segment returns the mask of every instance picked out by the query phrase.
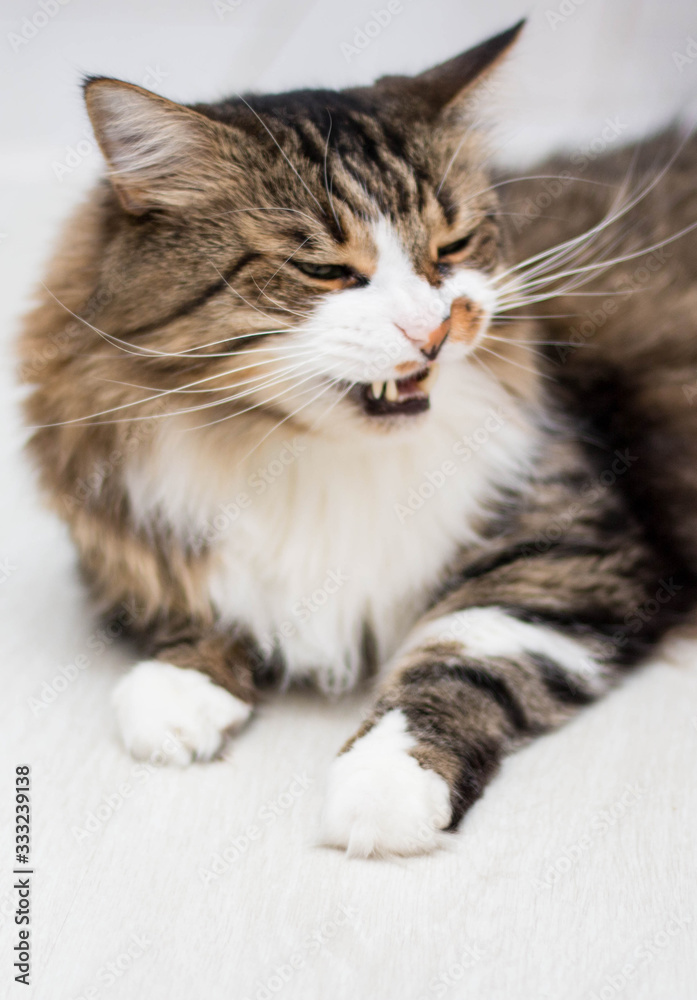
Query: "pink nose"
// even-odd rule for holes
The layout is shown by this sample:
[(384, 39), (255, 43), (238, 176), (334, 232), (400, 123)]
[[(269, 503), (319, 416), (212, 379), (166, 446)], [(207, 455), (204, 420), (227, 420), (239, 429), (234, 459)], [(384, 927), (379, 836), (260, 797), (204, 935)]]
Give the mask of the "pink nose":
[(424, 345), (420, 345), (420, 350), (429, 361), (435, 360), (450, 331), (450, 317), (449, 317), (430, 333)]
[(422, 354), (430, 361), (435, 359), (448, 335), (450, 327), (450, 316), (445, 321), (429, 333), (425, 339), (410, 337), (404, 329), (400, 327), (407, 338), (418, 346)]
[(409, 337), (406, 331), (402, 330), (407, 338), (418, 345), (423, 355), (430, 361), (435, 359), (447, 337), (450, 336), (451, 341), (461, 342), (470, 345), (474, 342), (480, 330), (485, 317), (482, 308), (467, 297), (462, 297), (452, 301), (449, 317), (430, 333), (425, 340)]

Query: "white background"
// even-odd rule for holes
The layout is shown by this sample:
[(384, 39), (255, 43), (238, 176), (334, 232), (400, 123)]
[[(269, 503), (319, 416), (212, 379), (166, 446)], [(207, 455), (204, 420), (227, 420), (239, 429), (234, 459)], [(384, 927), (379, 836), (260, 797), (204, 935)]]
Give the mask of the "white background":
[[(0, 995), (70, 1000), (85, 997), (216, 1000), (279, 995), (285, 998), (468, 998), (524, 1000), (612, 997), (690, 1000), (697, 996), (694, 761), (697, 748), (697, 673), (693, 648), (684, 643), (564, 730), (511, 759), (444, 853), (405, 863), (353, 862), (313, 846), (327, 763), (361, 716), (361, 698), (335, 706), (299, 696), (268, 707), (219, 764), (182, 772), (155, 772), (141, 782), (119, 746), (108, 706), (109, 691), (130, 660), (128, 651), (110, 645), (38, 715), (29, 706), (89, 645), (95, 632), (63, 527), (41, 509), (23, 456), (11, 343), (59, 221), (100, 169), (100, 156), (88, 142), (78, 83), (85, 72), (119, 76), (183, 101), (207, 100), (244, 90), (361, 83), (386, 72), (417, 72), (531, 13), (531, 20), (494, 101), (502, 158), (526, 171), (538, 156), (557, 148), (586, 149), (610, 117), (626, 125), (623, 136), (641, 135), (676, 116), (690, 119), (697, 107), (697, 57), (697, 12), (693, 1), (588, 0), (527, 4), (511, 0), (403, 0), (401, 12), (356, 56), (343, 53), (382, 2), (244, 0), (221, 16), (208, 1), (71, 0), (57, 7), (25, 45), (11, 39), (41, 10), (38, 1), (4, 0), (0, 25), (0, 344), (2, 348), (0, 411), (0, 668), (3, 672), (1, 811), (7, 817), (13, 764), (28, 760), (34, 770), (34, 988), (13, 985), (8, 946), (0, 948)], [(263, 829), (211, 884), (204, 885), (199, 872), (251, 826)], [(13, 943), (9, 841), (3, 837), (0, 892), (1, 939)], [(147, 941), (143, 955), (120, 962), (127, 969), (108, 987), (100, 970), (126, 953), (133, 933)], [(107, 800), (119, 806), (84, 839), (79, 833)], [(309, 777), (308, 789), (279, 807), (295, 772)], [(295, 952), (305, 957), (287, 980), (273, 978)], [(353, 909), (345, 925), (330, 924), (342, 905)]]

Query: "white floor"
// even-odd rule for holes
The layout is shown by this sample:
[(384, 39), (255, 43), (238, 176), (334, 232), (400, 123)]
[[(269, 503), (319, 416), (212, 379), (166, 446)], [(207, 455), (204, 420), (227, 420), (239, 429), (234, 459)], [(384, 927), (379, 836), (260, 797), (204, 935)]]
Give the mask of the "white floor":
[[(270, 87), (299, 82), (299, 57), (315, 82), (357, 79), (397, 67), (419, 69), (513, 20), (522, 5), (513, 0), (459, 13), (459, 2), (413, 0), (353, 66), (344, 62), (338, 45), (371, 17), (369, 1), (338, 12), (328, 2), (300, 4), (286, 33), (242, 4), (238, 13), (258, 53), (273, 50), (254, 77), (249, 49), (216, 14), (179, 0), (169, 26), (157, 3), (113, 5), (72, 2), (12, 64), (16, 85), (25, 95), (24, 115), (39, 123), (3, 150), (0, 219), (2, 390), (0, 394), (0, 601), (2, 858), (0, 862), (0, 997), (30, 996), (39, 1000), (245, 1000), (474, 998), (478, 1000), (640, 1000), (693, 1000), (697, 995), (697, 781), (697, 645), (681, 643), (571, 725), (511, 759), (444, 852), (404, 862), (358, 862), (314, 845), (327, 763), (362, 715), (365, 698), (330, 705), (317, 698), (294, 696), (265, 708), (220, 762), (183, 771), (137, 767), (120, 749), (108, 705), (110, 690), (129, 663), (129, 651), (99, 633), (79, 584), (64, 528), (40, 507), (25, 460), (12, 380), (11, 340), (57, 222), (87, 183), (97, 163), (87, 162), (59, 181), (50, 164), (81, 136), (74, 122), (62, 133), (44, 107), (75, 102), (74, 83), (81, 69), (97, 70), (103, 49), (106, 71), (137, 78), (118, 52), (142, 51), (146, 37), (162, 67), (180, 65), (175, 50), (195, 38), (187, 73), (163, 92), (193, 98), (222, 85), (208, 63), (222, 58), (220, 33), (246, 51), (248, 82)], [(529, 156), (562, 141), (580, 149), (599, 133), (605, 116), (626, 115), (634, 132), (676, 111), (697, 88), (697, 58), (679, 68), (672, 53), (686, 52), (697, 28), (691, 5), (675, 0), (670, 11), (623, 2), (578, 4), (549, 6), (573, 11), (554, 25), (541, 4), (520, 60), (527, 82), (505, 107), (512, 130), (507, 155)], [(30, 990), (13, 982), (11, 947), (15, 942), (10, 815), (14, 765), (30, 763), (33, 783), (33, 984)], [(573, 62), (593, 69), (586, 98), (571, 87), (560, 114), (554, 68)], [(194, 65), (200, 59), (208, 76), (196, 91)], [(62, 68), (53, 94), (46, 62)], [(16, 3), (15, 25), (34, 7)], [(274, 14), (275, 0), (259, 0), (255, 7)], [(209, 36), (214, 57), (198, 51)], [(8, 107), (9, 124), (25, 126)]]

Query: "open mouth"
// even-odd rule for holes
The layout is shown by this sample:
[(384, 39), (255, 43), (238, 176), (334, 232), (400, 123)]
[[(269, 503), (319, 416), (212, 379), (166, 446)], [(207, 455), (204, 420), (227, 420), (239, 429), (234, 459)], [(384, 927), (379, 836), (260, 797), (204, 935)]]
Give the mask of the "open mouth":
[(365, 384), (358, 384), (351, 390), (351, 394), (369, 416), (398, 415), (412, 415), (428, 410), (430, 406), (429, 391), (437, 379), (438, 365), (434, 363), (403, 379), (380, 380)]

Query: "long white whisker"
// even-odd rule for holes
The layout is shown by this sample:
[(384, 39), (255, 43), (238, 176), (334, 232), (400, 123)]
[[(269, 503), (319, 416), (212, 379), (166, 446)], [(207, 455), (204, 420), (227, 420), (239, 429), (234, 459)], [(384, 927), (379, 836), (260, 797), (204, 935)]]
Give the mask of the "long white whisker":
[[(259, 403), (245, 410), (230, 414), (204, 424), (190, 428), (190, 430), (195, 430), (221, 423), (247, 412), (251, 410), (260, 410)], [(294, 398), (298, 395), (304, 395), (308, 392), (312, 392), (313, 386), (308, 386), (306, 389), (297, 391), (288, 396), (288, 389), (280, 393), (263, 402), (264, 404), (285, 396), (290, 399)], [(261, 443), (260, 441), (241, 461), (243, 461), (252, 454)], [(265, 440), (274, 429), (285, 421), (282, 421), (278, 424), (274, 425), (268, 433), (261, 441)], [(294, 385), (288, 388), (291, 389), (296, 388)], [(333, 382), (329, 382), (328, 388)], [(303, 382), (309, 381), (306, 378)]]
[[(70, 316), (90, 329), (111, 346), (115, 347), (124, 353), (147, 358), (169, 358), (174, 357), (186, 359), (202, 359), (227, 356), (246, 353), (242, 351), (234, 352), (192, 354), (193, 348), (178, 352), (165, 351), (131, 343), (123, 340), (98, 328), (88, 320), (73, 311), (53, 293), (51, 289), (42, 282), (44, 289)], [(246, 339), (250, 336), (262, 336), (296, 332), (297, 327), (288, 327), (274, 330), (255, 332), (231, 338), (224, 338), (204, 346), (214, 346), (218, 343), (224, 343), (231, 342), (237, 339)], [(253, 351), (268, 350), (263, 348), (254, 348)]]
[(477, 351), (483, 350), (504, 362), (512, 365), (531, 374), (549, 379), (551, 381), (555, 381), (551, 377), (535, 368), (531, 368), (504, 356), (489, 348), (484, 343), (480, 343), (477, 348)]
[[(69, 420), (35, 426), (34, 428), (69, 425), (78, 425), (91, 426), (95, 424), (108, 424), (141, 422), (145, 420), (167, 418), (223, 405), (241, 397), (248, 396), (248, 391), (237, 396), (227, 397), (194, 406), (175, 410), (129, 417), (118, 418), (97, 421), (93, 418), (112, 412), (120, 410), (126, 407), (159, 399), (159, 396), (151, 397), (147, 399), (134, 401), (93, 414), (87, 417), (75, 418)], [(241, 411), (237, 411), (234, 416), (240, 415), (255, 409), (259, 409), (260, 404), (256, 403)], [(313, 370), (310, 375), (297, 384), (301, 384), (318, 374)], [(295, 373), (291, 373), (282, 380), (287, 380), (294, 377)], [(284, 394), (280, 393), (276, 396), (272, 396), (270, 401)]]
[(268, 279), (261, 290), (263, 293), (267, 286), (282, 269), (310, 239), (310, 237), (306, 237), (303, 241), (283, 262), (272, 274)]
[[(327, 108), (327, 112), (329, 119), (329, 127), (325, 144), (324, 163), (324, 181), (331, 210), (335, 221), (340, 232), (343, 232), (342, 228), (335, 209), (332, 193), (328, 181), (328, 154), (329, 144), (333, 123), (331, 112)], [(332, 185), (333, 187), (333, 178)]]
[(613, 224), (644, 199), (666, 175), (689, 139), (689, 134), (679, 145), (677, 149), (665, 165), (652, 180), (622, 207), (613, 213), (611, 208), (599, 222), (588, 230), (554, 247), (544, 250), (498, 274), (494, 279), (495, 283), (508, 275), (557, 253), (561, 250), (587, 240), (591, 236)]
[(562, 341), (542, 340), (518, 340), (514, 338), (496, 337), (487, 331), (486, 338), (487, 341), (492, 340), (510, 345), (515, 345), (523, 347), (552, 346), (560, 346), (567, 342)]
[(697, 228), (697, 220), (673, 235), (648, 247), (614, 258), (603, 260), (590, 264), (560, 272), (546, 277), (537, 278), (525, 283), (523, 288), (533, 288), (539, 285), (543, 286), (566, 277), (570, 277), (590, 272), (596, 272), (605, 270), (615, 265), (645, 256), (671, 243)]
[(298, 178), (305, 189), (318, 206), (321, 212), (325, 214), (324, 210), (317, 198), (310, 190), (298, 171), (289, 158), (271, 131), (260, 116), (239, 93), (238, 97), (254, 115), (269, 135), (281, 153), (281, 154)]
[(440, 194), (442, 188), (453, 165), (459, 153), (467, 138), (476, 126), (475, 123), (471, 123), (465, 130), (462, 138), (456, 148), (449, 161), (439, 184), (436, 190), (436, 197)]
[[(153, 392), (157, 394), (154, 398), (171, 394), (184, 393), (218, 392), (222, 389), (232, 387), (218, 386), (203, 389), (191, 388), (198, 385), (218, 379), (231, 376), (246, 370), (257, 368), (257, 364), (253, 364), (219, 372), (191, 382), (165, 390), (160, 390), (156, 387), (110, 379), (99, 379), (107, 383), (125, 386)], [(300, 364), (294, 364), (249, 378), (235, 383), (236, 386), (249, 384), (301, 366), (305, 362), (301, 360)], [(316, 357), (316, 353), (308, 348), (304, 353), (304, 357)], [(273, 359), (268, 359), (260, 363), (265, 364)], [(282, 358), (272, 360), (291, 360)]]
[[(276, 423), (245, 456), (243, 461), (252, 455), (270, 435), (279, 429), (284, 423), (293, 418), (307, 406), (311, 405), (315, 402), (330, 389), (341, 381), (341, 379), (332, 379), (322, 388), (318, 394), (291, 413), (287, 415), (281, 420)], [(305, 391), (311, 391), (309, 388)]]
[(268, 293), (262, 288), (260, 288), (255, 278), (252, 275), (252, 280), (259, 293), (271, 302), (276, 308), (281, 309), (303, 320), (304, 320), (311, 316), (311, 312), (307, 310), (298, 311), (290, 308), (279, 303)]
[(247, 300), (238, 290), (234, 288), (219, 270), (213, 262), (210, 262), (227, 288), (243, 302), (247, 307), (268, 319), (272, 319), (272, 317), (257, 306)]

